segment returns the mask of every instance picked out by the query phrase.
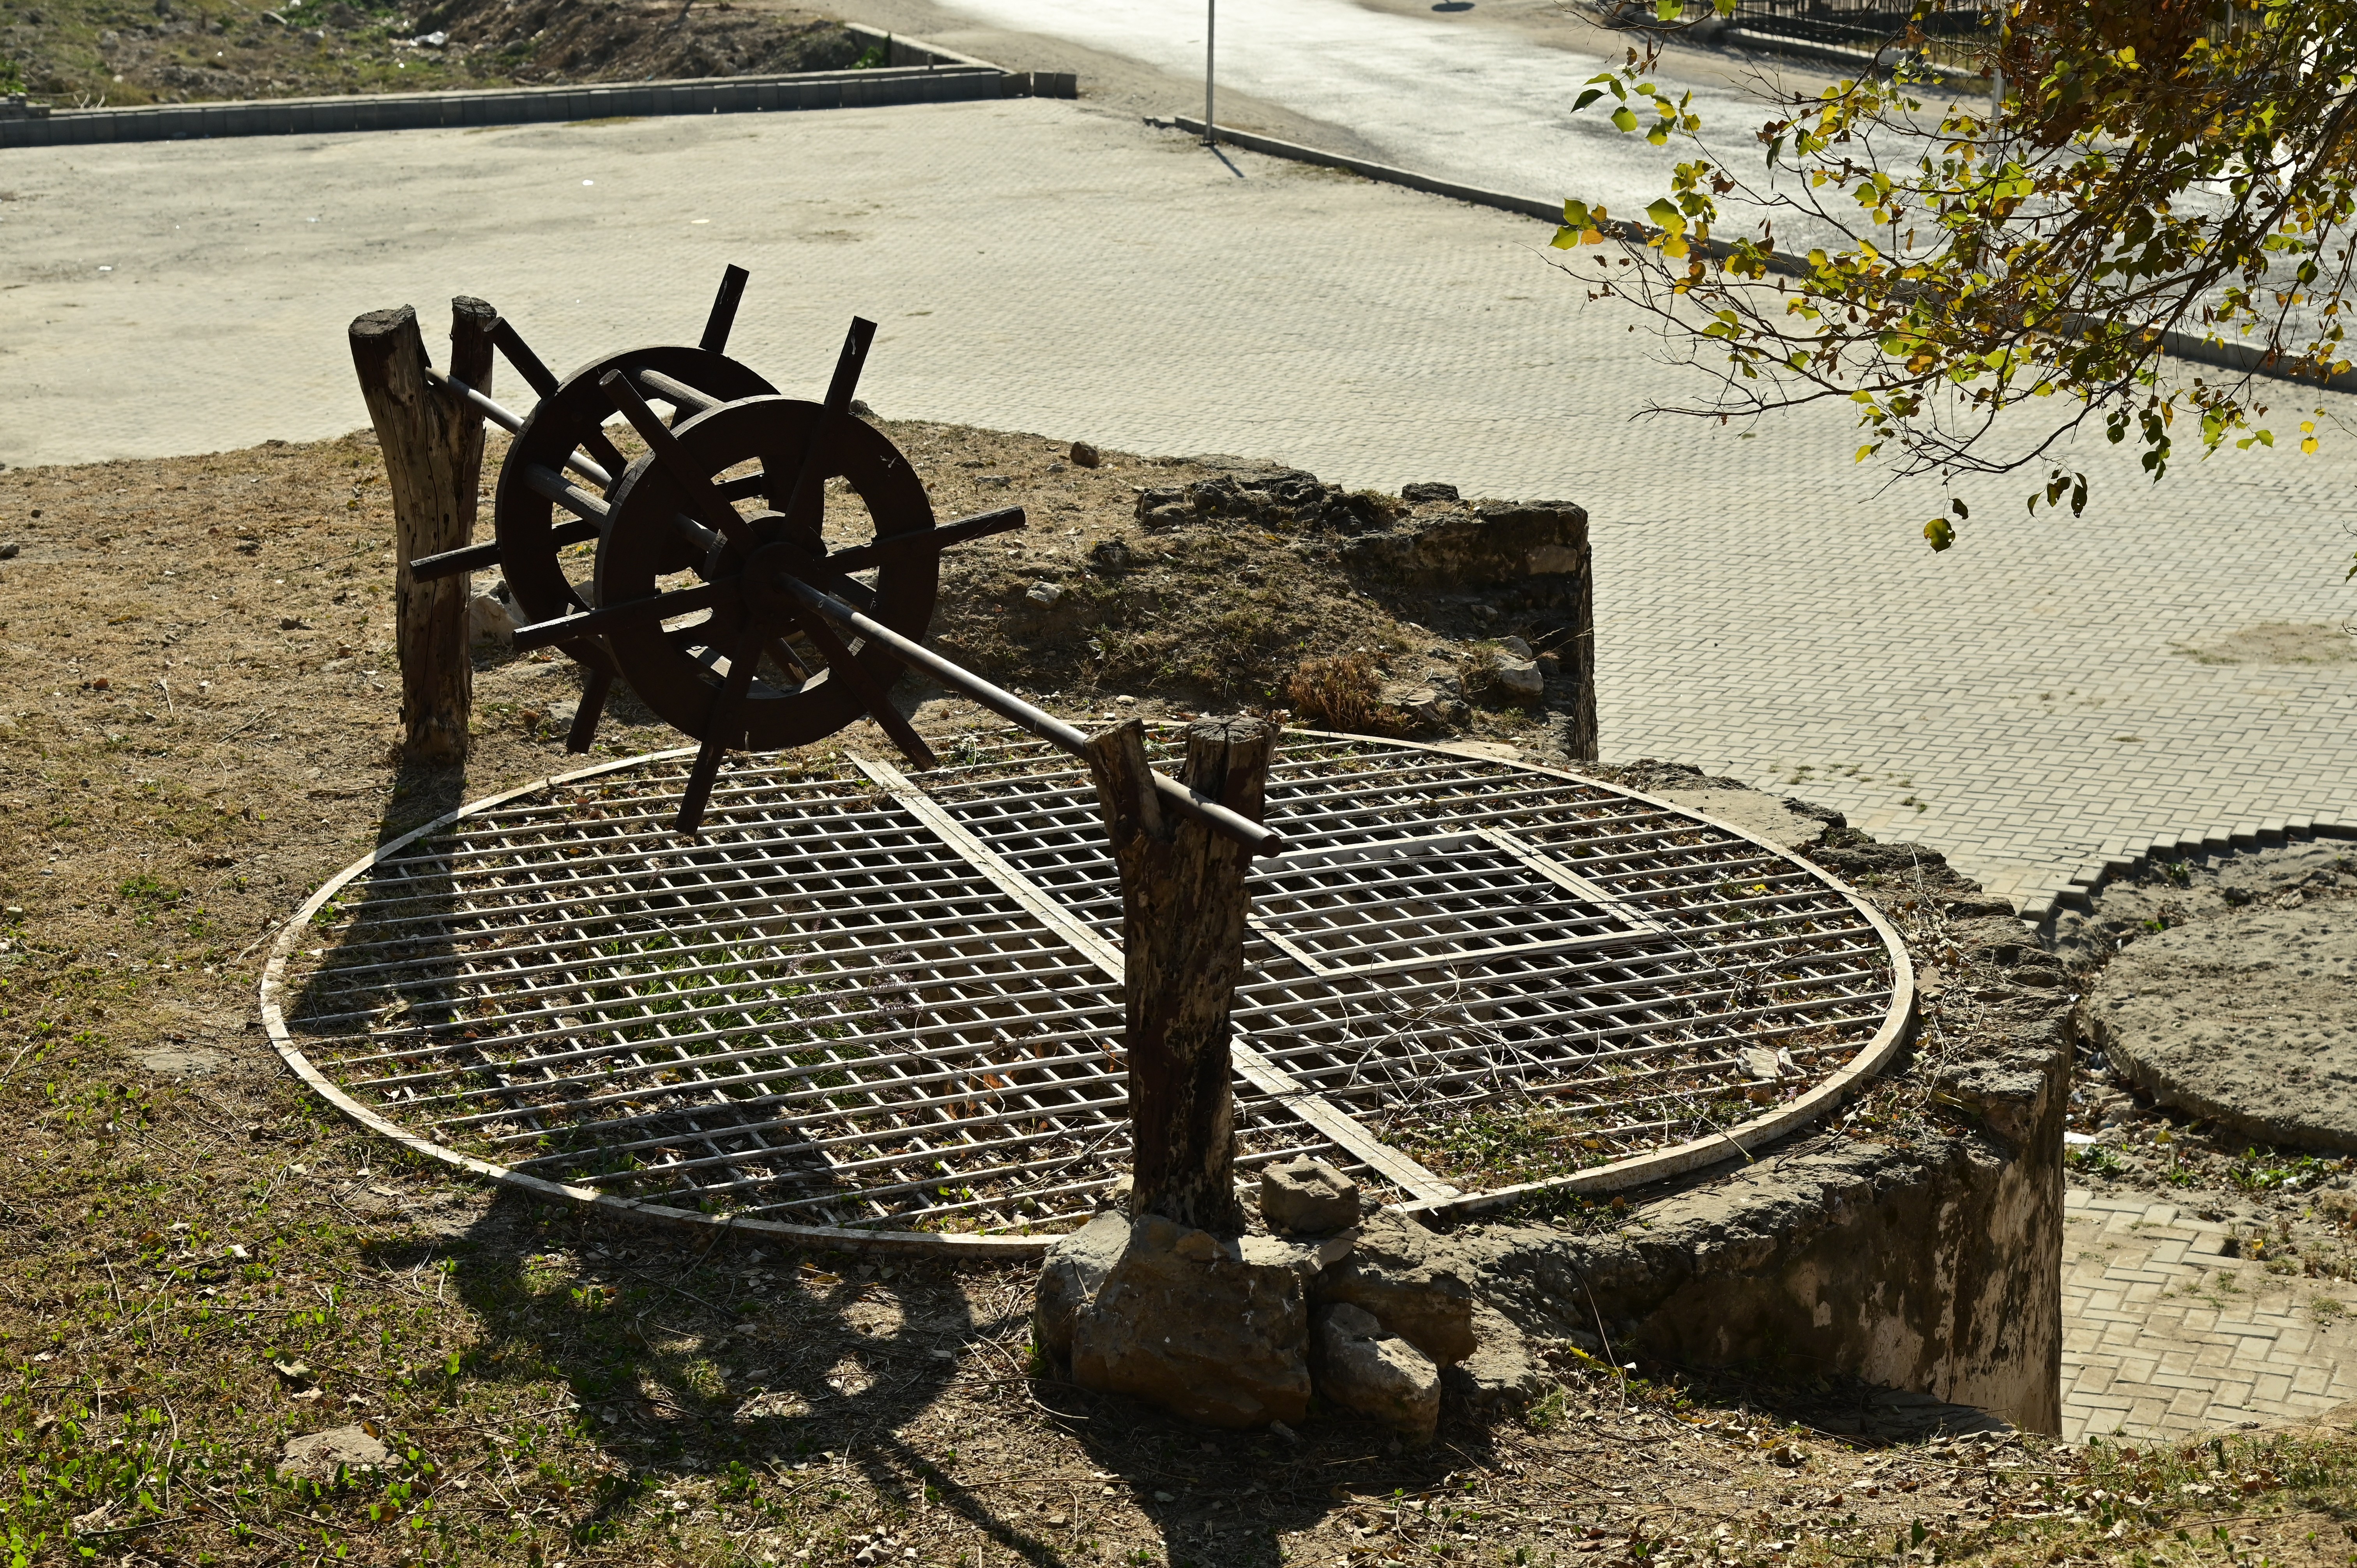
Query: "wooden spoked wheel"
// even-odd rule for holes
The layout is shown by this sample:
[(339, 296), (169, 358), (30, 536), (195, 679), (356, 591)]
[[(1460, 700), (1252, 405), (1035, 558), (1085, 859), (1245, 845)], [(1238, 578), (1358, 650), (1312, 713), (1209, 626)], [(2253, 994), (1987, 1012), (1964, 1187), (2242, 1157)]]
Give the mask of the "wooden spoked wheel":
[[(799, 606), (784, 584), (796, 581), (850, 604), (901, 635), (921, 639), (935, 607), (941, 564), (931, 504), (911, 466), (886, 437), (854, 416), (830, 413), (822, 404), (776, 396), (748, 396), (673, 425), (671, 452), (652, 451), (631, 464), (615, 489), (597, 559), (594, 596), (602, 607), (647, 603), (646, 615), (607, 630), (604, 639), (622, 676), (656, 715), (709, 746), (761, 751), (805, 745), (832, 735), (875, 708), (875, 700), (900, 668), (880, 650), (845, 641)], [(811, 467), (797, 515), (787, 515), (806, 454)], [(737, 527), (709, 510), (714, 494), (732, 511)]]
[[(672, 404), (675, 423), (737, 398), (774, 396), (776, 389), (756, 372), (722, 353), (691, 346), (654, 346), (611, 356), (580, 370), (539, 402), (517, 433), (501, 468), (495, 494), (494, 522), (500, 562), (522, 623), (549, 620), (593, 607), (589, 573), (569, 570), (562, 553), (568, 546), (597, 541), (606, 529), (612, 493), (624, 478), (627, 463), (604, 429), (617, 412), (616, 395), (602, 382), (618, 371), (646, 397)], [(608, 677), (619, 671), (601, 639), (582, 637), (559, 645), (570, 657)], [(688, 564), (683, 543), (666, 557), (671, 571)]]

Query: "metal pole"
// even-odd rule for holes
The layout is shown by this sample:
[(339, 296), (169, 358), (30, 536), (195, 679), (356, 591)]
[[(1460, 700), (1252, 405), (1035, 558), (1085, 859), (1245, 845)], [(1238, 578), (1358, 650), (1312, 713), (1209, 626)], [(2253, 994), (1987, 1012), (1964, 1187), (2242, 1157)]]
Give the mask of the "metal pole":
[(2007, 87), (2003, 51), (2009, 40), (2009, 0), (1997, 0), (1996, 47), (1992, 67), (1989, 121), (1989, 159), (1993, 164), (1998, 156), (1999, 143)]
[[(788, 575), (778, 577), (776, 585), (808, 609), (852, 636), (878, 646), (901, 663), (923, 672), (1071, 755), (1085, 756), (1089, 738), (1082, 731), (986, 681), (795, 577)], [(1159, 773), (1149, 771), (1148, 778), (1164, 809), (1182, 813), (1243, 845), (1249, 854), (1266, 857), (1281, 854), (1285, 843), (1279, 833)]]
[(1216, 0), (1207, 0), (1206, 69), (1205, 91), (1204, 144), (1208, 148), (1216, 146), (1214, 107), (1214, 50)]

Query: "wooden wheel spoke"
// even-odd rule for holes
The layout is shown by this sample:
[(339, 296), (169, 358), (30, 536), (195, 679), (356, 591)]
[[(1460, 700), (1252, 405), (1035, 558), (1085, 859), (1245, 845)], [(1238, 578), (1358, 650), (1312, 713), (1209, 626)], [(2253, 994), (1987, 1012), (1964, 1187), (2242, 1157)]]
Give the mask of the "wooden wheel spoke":
[(887, 691), (864, 666), (860, 665), (833, 629), (819, 618), (796, 608), (790, 612), (803, 636), (819, 650), (832, 674), (846, 682), (870, 715), (914, 766), (928, 771), (938, 765), (934, 755), (923, 739), (890, 703)]
[[(816, 459), (831, 423), (846, 416), (877, 324), (855, 317), (838, 357), (820, 418), (813, 423), (781, 512), (791, 522), (802, 521), (805, 511), (823, 506), (824, 475), (818, 474)], [(777, 492), (770, 491), (774, 504)]]
[(520, 628), (515, 635), (518, 650), (529, 650), (583, 637), (602, 635), (608, 630), (651, 618), (659, 619), (713, 607), (725, 597), (727, 585), (704, 584), (689, 588), (651, 596)]
[(511, 323), (503, 317), (494, 326), (492, 342), (539, 397), (545, 398), (558, 391), (559, 381), (522, 338)]
[(613, 675), (607, 671), (593, 668), (588, 671), (583, 693), (566, 739), (566, 750), (576, 754), (585, 754), (589, 750), (612, 686)]
[(685, 454), (669, 429), (621, 371), (608, 371), (599, 382), (648, 446), (667, 476), (685, 492), (692, 514), (749, 555), (758, 545), (751, 532), (731, 505), (718, 494), (712, 481)]
[(770, 638), (764, 645), (769, 657), (799, 682), (807, 682), (813, 673), (793, 651), (789, 644), (781, 639)]
[(744, 268), (730, 263), (724, 271), (700, 343), (704, 349), (716, 354), (725, 351), (749, 274)]
[(705, 553), (707, 557), (721, 544), (722, 539), (718, 533), (685, 513), (673, 512), (670, 520), (673, 526)]
[(949, 546), (974, 539), (1023, 529), (1028, 524), (1024, 509), (1013, 506), (974, 516), (930, 529), (914, 531), (877, 538), (869, 543), (833, 553), (824, 564), (835, 572), (846, 574), (877, 565), (889, 558), (942, 550)]
[(742, 729), (742, 712), (762, 647), (759, 634), (748, 634), (730, 651), (730, 667), (714, 703), (705, 733), (689, 777), (674, 827), (680, 833), (697, 834), (716, 777), (732, 736)]
[(873, 609), (876, 596), (874, 589), (830, 569), (835, 564), (831, 556), (822, 564), (797, 574), (805, 582), (851, 604), (864, 612)]

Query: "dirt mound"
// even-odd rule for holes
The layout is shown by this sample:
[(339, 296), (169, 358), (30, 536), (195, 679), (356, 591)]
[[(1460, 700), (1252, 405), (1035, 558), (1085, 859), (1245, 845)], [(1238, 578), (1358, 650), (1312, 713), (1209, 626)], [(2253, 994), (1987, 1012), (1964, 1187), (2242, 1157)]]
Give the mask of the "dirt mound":
[(511, 72), (517, 81), (633, 81), (767, 74), (851, 69), (862, 59), (866, 46), (855, 36), (832, 21), (735, 8), (727, 3), (673, 5), (667, 0), (449, 0), (425, 12), (417, 21), (420, 33), (447, 32), (446, 48), (490, 53), (517, 60)]
[(104, 0), (48, 0), (0, 25), (0, 82), (13, 71), (37, 98), (68, 108), (380, 92), (411, 92), (574, 82), (778, 73), (852, 68), (867, 55), (866, 44), (834, 20), (794, 9), (740, 9), (726, 0), (449, 0), (427, 6), (364, 0), (295, 0), (274, 8), (249, 8), (231, 0), (159, 0), (135, 9)]

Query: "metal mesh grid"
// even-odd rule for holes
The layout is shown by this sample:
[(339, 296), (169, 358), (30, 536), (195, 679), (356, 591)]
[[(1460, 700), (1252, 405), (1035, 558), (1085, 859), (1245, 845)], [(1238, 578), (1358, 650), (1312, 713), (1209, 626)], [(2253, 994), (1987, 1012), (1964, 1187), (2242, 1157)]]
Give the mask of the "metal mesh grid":
[[(1118, 991), (1119, 888), (1081, 766), (1035, 742), (970, 742), (952, 766), (918, 779), (845, 756), (745, 763), (724, 772), (702, 842), (667, 832), (685, 760), (652, 757), (464, 813), (350, 876), (321, 908), (285, 979), (291, 1043), (341, 1093), (425, 1142), (511, 1170), (679, 1208), (803, 1224), (996, 1234), (1061, 1230), (1084, 1219), (1128, 1160)], [(1825, 1080), (1883, 1027), (1894, 1005), (1890, 954), (1857, 902), (1757, 843), (1595, 783), (1405, 744), (1294, 736), (1272, 769), (1268, 818), (1286, 834), (1286, 854), (1254, 869), (1253, 936), (1236, 1013), (1241, 1160), (1246, 1166), (1307, 1151), (1347, 1167), (1379, 1197), (1425, 1199), (1585, 1170), (1745, 1123)]]

